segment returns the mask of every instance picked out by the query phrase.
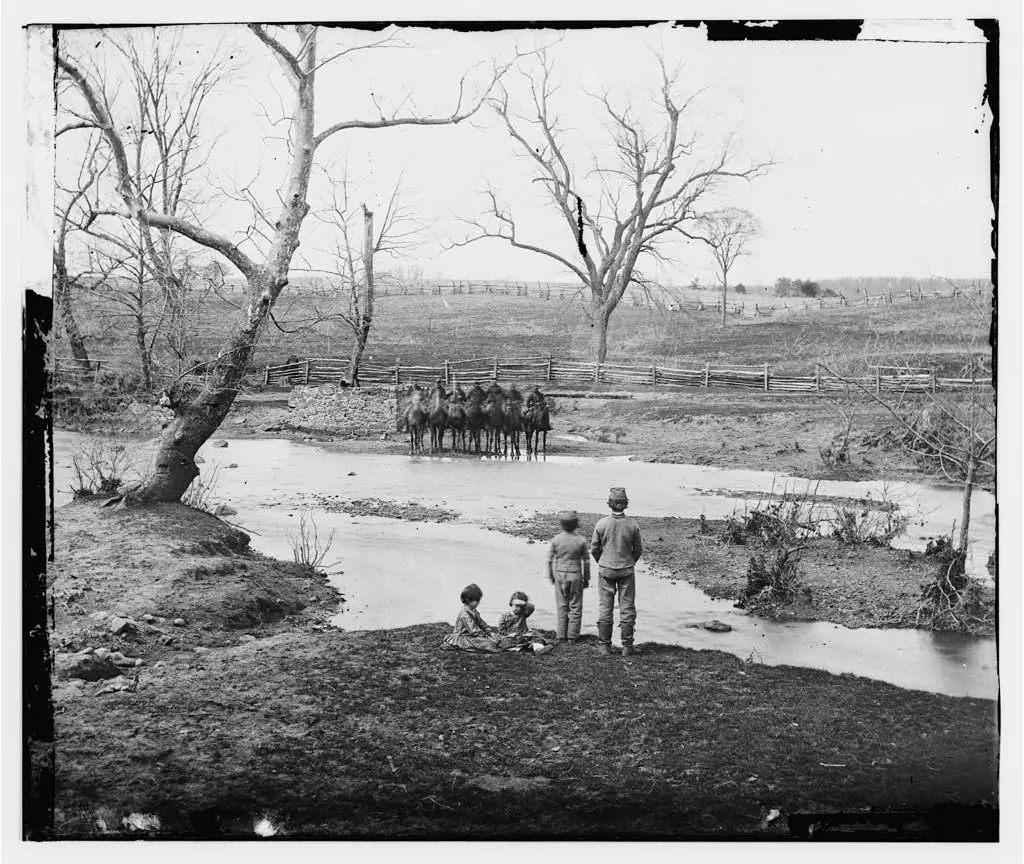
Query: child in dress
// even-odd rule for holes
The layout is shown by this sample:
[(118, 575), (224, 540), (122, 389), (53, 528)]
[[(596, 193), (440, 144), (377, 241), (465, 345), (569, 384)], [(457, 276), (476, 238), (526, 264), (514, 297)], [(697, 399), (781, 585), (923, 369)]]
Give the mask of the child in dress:
[(536, 608), (523, 591), (517, 591), (510, 597), (510, 611), (501, 616), (498, 626), (498, 633), (501, 638), (501, 646), (503, 650), (518, 651), (525, 650), (540, 655), (548, 653), (553, 649), (542, 637), (532, 632), (528, 627), (527, 620)]
[(471, 584), (462, 591), (460, 596), (463, 606), (457, 616), (453, 632), (444, 639), (441, 648), (448, 650), (464, 650), (482, 653), (498, 653), (503, 649), (499, 647), (500, 639), (483, 620), (477, 609), (482, 598), (482, 590), (475, 584)]

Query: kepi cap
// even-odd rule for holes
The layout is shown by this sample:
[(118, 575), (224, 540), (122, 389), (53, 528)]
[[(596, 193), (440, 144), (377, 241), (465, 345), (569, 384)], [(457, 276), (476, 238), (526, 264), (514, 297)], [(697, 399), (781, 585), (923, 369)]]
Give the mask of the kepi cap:
[(628, 496), (624, 487), (611, 487), (608, 500), (609, 504), (615, 504), (628, 505)]

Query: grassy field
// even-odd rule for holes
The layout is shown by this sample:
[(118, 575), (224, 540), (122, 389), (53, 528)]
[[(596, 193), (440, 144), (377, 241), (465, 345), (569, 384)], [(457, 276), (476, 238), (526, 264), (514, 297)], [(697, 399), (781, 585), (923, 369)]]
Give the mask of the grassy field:
[[(896, 363), (898, 357), (917, 366), (937, 368), (942, 375), (958, 372), (965, 337), (987, 338), (987, 321), (966, 301), (945, 299), (878, 307), (796, 311), (774, 318), (732, 318), (723, 330), (714, 312), (667, 311), (622, 305), (612, 316), (609, 337), (610, 361), (691, 365), (770, 363), (776, 373), (813, 374), (815, 362), (832, 356), (844, 362)], [(434, 296), (391, 296), (379, 298), (367, 354), (375, 362), (413, 364), (487, 356), (546, 356), (591, 358), (592, 329), (583, 303), (567, 301), (480, 295)], [(351, 343), (344, 326), (312, 333), (286, 334), (270, 324), (252, 361), (255, 368), (284, 362), (288, 356), (346, 357)], [(128, 370), (136, 366), (134, 336), (124, 320), (107, 320), (94, 299), (81, 304), (79, 318), (93, 355), (121, 357), (120, 366)], [(194, 354), (215, 353), (238, 312), (224, 301), (214, 296), (203, 310), (203, 333)], [(324, 298), (283, 295), (274, 314), (284, 328), (310, 315), (313, 305), (323, 305)], [(57, 355), (69, 352), (58, 342)]]

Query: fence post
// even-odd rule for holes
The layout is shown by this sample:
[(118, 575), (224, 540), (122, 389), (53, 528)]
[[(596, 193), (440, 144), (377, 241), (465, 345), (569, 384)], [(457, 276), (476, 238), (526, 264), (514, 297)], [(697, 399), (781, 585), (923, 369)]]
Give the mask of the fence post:
[(450, 373), (449, 362), (446, 358), (444, 361), (444, 377), (446, 386), (450, 384)]
[(770, 384), (769, 375), (769, 366), (768, 362), (763, 364), (764, 368), (763, 377), (764, 383), (764, 391), (768, 393)]
[(599, 361), (595, 361), (594, 372), (594, 376), (593, 380), (598, 383), (600, 374), (600, 365)]
[(931, 392), (934, 394), (936, 391), (936, 375), (935, 370), (936, 369), (932, 368), (931, 373), (931, 380), (930, 384), (931, 388)]
[(707, 388), (709, 387), (710, 373), (710, 363), (706, 361), (704, 369), (704, 387)]
[(880, 392), (880, 367), (876, 367), (875, 380), (875, 384), (876, 394)]
[(550, 382), (552, 379), (552, 357), (549, 353), (547, 360), (547, 373), (546, 380)]
[(395, 387), (399, 386), (400, 382), (400, 362), (396, 362), (395, 371)]
[(493, 379), (496, 381), (498, 377), (498, 358), (495, 356), (493, 360)]
[(269, 366), (266, 365), (264, 375), (264, 386), (268, 386), (270, 379), (270, 373)]
[(657, 386), (657, 367), (653, 361), (651, 364), (651, 369), (652, 385)]
[(307, 385), (309, 384), (310, 374), (310, 360), (306, 359), (305, 363), (304, 380), (304, 384)]
[(820, 392), (821, 388), (821, 384), (820, 367), (816, 366), (815, 377), (815, 387), (817, 392)]

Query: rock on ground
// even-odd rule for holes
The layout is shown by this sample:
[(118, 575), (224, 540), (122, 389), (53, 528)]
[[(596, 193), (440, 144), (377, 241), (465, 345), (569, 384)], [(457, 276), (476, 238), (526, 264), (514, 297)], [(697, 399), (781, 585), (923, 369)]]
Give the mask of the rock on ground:
[(88, 681), (95, 681), (114, 678), (122, 674), (121, 670), (109, 657), (99, 657), (94, 654), (58, 655), (56, 659), (56, 668), (59, 676), (70, 678), (76, 678)]

